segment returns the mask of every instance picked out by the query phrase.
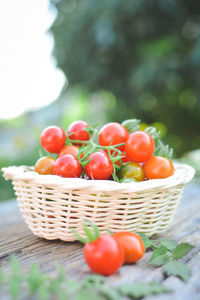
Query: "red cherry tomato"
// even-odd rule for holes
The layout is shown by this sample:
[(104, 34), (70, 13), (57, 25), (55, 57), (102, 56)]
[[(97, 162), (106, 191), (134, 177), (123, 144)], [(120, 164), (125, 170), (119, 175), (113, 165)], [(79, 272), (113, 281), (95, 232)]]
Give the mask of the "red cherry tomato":
[[(86, 121), (83, 121), (79, 120), (81, 121), (76, 121), (72, 123), (71, 124), (68, 129), (67, 132), (68, 136), (69, 134), (69, 139), (74, 140), (78, 140), (85, 141), (89, 140), (89, 133), (84, 129), (88, 127), (88, 125)], [(76, 145), (80, 146), (82, 145), (81, 143), (79, 144), (76, 143)]]
[[(102, 127), (99, 134), (99, 144), (102, 146), (106, 146), (115, 145), (123, 143), (125, 143), (129, 136), (129, 134), (126, 128), (119, 123), (111, 122)], [(124, 146), (120, 146), (119, 148), (122, 152), (124, 150)]]
[(92, 160), (85, 166), (85, 171), (89, 178), (94, 179), (103, 179), (101, 180), (108, 179), (112, 174), (113, 170), (113, 166), (108, 156), (105, 152), (100, 151), (93, 153), (87, 158)]
[(67, 154), (71, 154), (72, 155), (76, 158), (77, 158), (78, 150), (79, 152), (79, 147), (78, 147), (74, 145), (66, 145), (59, 151), (58, 156), (59, 157), (60, 157)]
[(103, 234), (100, 236), (93, 242), (86, 243), (84, 247), (84, 254), (85, 260), (88, 265), (93, 272), (106, 276), (114, 274), (122, 265), (124, 261), (124, 253), (123, 249), (118, 242), (113, 236), (107, 234)]
[(137, 235), (131, 232), (118, 232), (113, 235), (113, 236), (121, 245), (124, 249), (124, 256), (125, 254), (124, 263), (128, 264), (133, 263), (139, 260), (144, 255), (145, 251), (145, 247), (143, 242), (141, 238)]
[(82, 167), (78, 160), (73, 156), (70, 154), (66, 154), (57, 159), (53, 170), (54, 175), (57, 175), (63, 177), (80, 177), (82, 173)]
[(136, 131), (130, 135), (125, 145), (125, 150), (128, 156), (132, 161), (139, 162), (144, 162), (150, 159), (152, 156), (154, 152), (155, 148), (155, 144), (153, 139), (147, 132), (141, 131)]
[(147, 179), (159, 179), (168, 177), (174, 174), (174, 167), (172, 161), (166, 158), (159, 156), (156, 156), (152, 157), (145, 163), (144, 170)]
[(38, 159), (36, 163), (34, 169), (36, 173), (37, 171), (37, 173), (42, 175), (53, 174), (53, 170), (56, 160), (54, 158), (48, 157), (43, 157), (39, 159)]
[(66, 135), (63, 129), (59, 127), (55, 126), (49, 126), (42, 131), (41, 138), (41, 144), (44, 149), (48, 152), (53, 153), (58, 153), (63, 146), (64, 146), (66, 138)]

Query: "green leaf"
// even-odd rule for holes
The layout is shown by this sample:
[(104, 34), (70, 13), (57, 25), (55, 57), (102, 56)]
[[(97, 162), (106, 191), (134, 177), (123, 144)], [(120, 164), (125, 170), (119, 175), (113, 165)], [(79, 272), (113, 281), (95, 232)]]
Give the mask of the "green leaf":
[(171, 160), (173, 156), (173, 150), (169, 145), (165, 145), (160, 139), (156, 139), (158, 140), (155, 140), (155, 147), (154, 156), (161, 156)]
[(84, 283), (87, 284), (87, 283), (91, 284), (91, 283), (95, 285), (104, 284), (106, 280), (106, 278), (104, 276), (96, 274), (92, 274), (94, 275), (89, 275), (84, 278)]
[(96, 240), (96, 236), (94, 232), (87, 226), (85, 222), (83, 222), (83, 229), (85, 234), (88, 239), (89, 242), (92, 242)]
[(154, 127), (150, 127), (152, 126), (148, 127), (144, 130), (144, 131), (150, 134), (154, 140), (155, 144), (155, 147), (154, 156), (160, 156), (165, 157), (169, 159), (172, 159), (173, 153), (173, 149), (163, 143), (160, 138), (161, 132), (159, 131)]
[(175, 248), (176, 248), (177, 244), (178, 243), (174, 240), (164, 238), (160, 240), (159, 243), (164, 246), (169, 250), (171, 251), (172, 250)]
[(99, 294), (95, 289), (89, 288), (85, 288), (83, 289), (82, 289), (76, 292), (76, 294), (72, 295), (73, 296), (69, 299), (78, 300), (87, 300), (91, 299), (100, 300), (105, 300), (105, 297), (104, 296)]
[(85, 219), (85, 223), (86, 221), (92, 228), (94, 233), (95, 239), (96, 240), (100, 235), (100, 231), (97, 225), (90, 220), (89, 219)]
[[(93, 290), (99, 295), (103, 296), (102, 300), (103, 299), (112, 300), (119, 300), (121, 299), (118, 290), (114, 289), (116, 288), (105, 284), (106, 280), (107, 279), (103, 276), (96, 274), (93, 275), (85, 277), (84, 282), (83, 288), (85, 289), (85, 287), (91, 290)], [(90, 297), (89, 298), (90, 300)]]
[(65, 300), (69, 299), (68, 294), (69, 293), (65, 290), (60, 290), (58, 295), (57, 296), (59, 300)]
[(29, 274), (27, 278), (27, 281), (29, 289), (31, 295), (35, 294), (38, 289), (39, 291), (40, 286), (42, 286), (47, 278), (44, 274), (42, 274), (40, 270), (38, 265), (37, 264), (33, 264), (31, 267)]
[(174, 275), (179, 277), (185, 281), (188, 281), (191, 276), (192, 272), (191, 271), (188, 267), (188, 266), (179, 261), (171, 261), (164, 265), (163, 269), (165, 273), (169, 276), (170, 275)]
[(99, 288), (99, 293), (105, 297), (102, 299), (111, 300), (120, 300), (121, 298), (121, 296), (119, 292), (113, 287), (106, 285), (101, 285)]
[(177, 260), (188, 254), (191, 249), (195, 247), (194, 246), (188, 243), (183, 243), (179, 244), (176, 248), (172, 250), (172, 255), (175, 260)]
[(165, 246), (161, 246), (161, 247), (155, 250), (152, 255), (149, 261), (150, 264), (159, 266), (164, 264), (170, 260), (170, 256), (167, 253), (168, 251), (166, 247)]
[(153, 282), (149, 282), (151, 283), (126, 283), (128, 284), (124, 283), (121, 287), (120, 285), (119, 290), (122, 295), (138, 299), (138, 298), (142, 298), (146, 296), (154, 294), (158, 294), (166, 292), (170, 292), (170, 289), (159, 283)]
[(111, 235), (115, 234), (109, 229), (104, 229)]
[(140, 129), (140, 123), (141, 121), (137, 119), (130, 119), (123, 121), (122, 124), (128, 131), (130, 133), (132, 133)]
[(11, 296), (13, 299), (17, 299), (18, 298), (20, 294), (23, 277), (22, 272), (21, 274), (21, 269), (19, 261), (15, 256), (12, 256), (9, 262), (10, 266), (11, 274), (10, 272), (9, 281), (9, 288)]
[(150, 258), (149, 263), (156, 266), (160, 266), (163, 265), (169, 261), (170, 261), (170, 256), (168, 255), (159, 255), (161, 256), (151, 257), (151, 260)]
[(84, 281), (82, 280), (67, 280), (67, 285), (66, 290), (68, 291), (68, 295), (69, 294), (73, 293), (81, 289), (82, 290), (84, 286)]
[(58, 273), (56, 277), (54, 278), (49, 278), (50, 285), (49, 287), (49, 291), (52, 293), (56, 293), (57, 289), (58, 291), (60, 286), (66, 279), (66, 273), (64, 267), (60, 265), (56, 262), (54, 264)]
[[(49, 299), (51, 294), (50, 291), (50, 282), (47, 283), (46, 281), (46, 283), (40, 286), (38, 291), (39, 299), (41, 300), (45, 300)], [(57, 291), (58, 293), (58, 290)]]
[(153, 242), (148, 238), (149, 237), (144, 234), (145, 233), (140, 233), (139, 231), (138, 235), (139, 234), (143, 242), (146, 249), (150, 248), (153, 244)]
[(80, 235), (78, 233), (74, 228), (70, 228), (72, 232), (78, 241), (84, 244), (87, 244), (85, 243), (89, 242), (88, 238), (84, 238)]
[(144, 131), (150, 134), (154, 140), (161, 138), (160, 137), (161, 132), (160, 131), (156, 131), (158, 130), (154, 127), (150, 126), (146, 128), (145, 129)]

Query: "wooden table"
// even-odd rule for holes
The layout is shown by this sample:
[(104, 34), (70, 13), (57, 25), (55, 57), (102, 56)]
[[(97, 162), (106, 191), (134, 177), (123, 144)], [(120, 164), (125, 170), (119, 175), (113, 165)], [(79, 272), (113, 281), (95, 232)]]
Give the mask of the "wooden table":
[[(196, 247), (185, 257), (185, 261), (192, 270), (192, 277), (187, 284), (177, 278), (171, 276), (165, 279), (160, 268), (154, 268), (147, 263), (151, 253), (146, 253), (142, 260), (134, 265), (123, 266), (117, 274), (111, 276), (106, 280), (111, 284), (118, 284), (123, 282), (146, 281), (154, 280), (158, 282), (163, 282), (175, 291), (171, 294), (166, 294), (155, 297), (148, 297), (144, 299), (155, 299), (170, 300), (168, 299), (184, 300), (188, 299), (195, 300), (200, 299), (200, 257), (199, 253), (200, 247), (200, 185), (192, 183), (186, 187), (182, 201), (174, 220), (166, 233), (159, 236), (164, 237), (172, 238), (180, 242), (187, 241)], [(22, 264), (24, 271), (27, 271), (33, 262), (37, 262), (43, 271), (53, 275), (55, 269), (52, 262), (56, 260), (65, 267), (67, 275), (71, 278), (79, 279), (86, 275), (90, 274), (89, 270), (84, 261), (82, 251), (82, 246), (77, 242), (66, 243), (61, 241), (48, 241), (34, 236), (25, 224), (18, 207), (16, 200), (11, 200), (0, 204), (0, 264), (6, 268), (8, 263), (9, 255), (14, 254), (18, 257)]]

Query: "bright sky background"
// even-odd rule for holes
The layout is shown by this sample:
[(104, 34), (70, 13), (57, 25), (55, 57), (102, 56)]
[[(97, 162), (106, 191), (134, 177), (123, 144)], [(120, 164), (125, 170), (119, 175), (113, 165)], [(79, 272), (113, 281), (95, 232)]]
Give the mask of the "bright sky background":
[(0, 0), (0, 118), (6, 119), (14, 117), (28, 110), (34, 109), (48, 104), (56, 99), (65, 81), (63, 73), (54, 67), (54, 63), (51, 57), (51, 52), (53, 45), (53, 41), (51, 37), (45, 33), (54, 19), (53, 13), (48, 10), (48, 0), (17, 0)]

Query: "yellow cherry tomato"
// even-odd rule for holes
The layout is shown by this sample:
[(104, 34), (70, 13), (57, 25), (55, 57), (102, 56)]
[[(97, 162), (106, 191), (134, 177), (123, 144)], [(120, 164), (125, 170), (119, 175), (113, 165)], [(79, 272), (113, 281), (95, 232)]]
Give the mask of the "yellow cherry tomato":
[(143, 168), (138, 164), (134, 162), (128, 162), (126, 165), (122, 166), (118, 172), (118, 176), (120, 179), (125, 178), (132, 178), (136, 180), (137, 181), (143, 181), (145, 178), (145, 176)]

